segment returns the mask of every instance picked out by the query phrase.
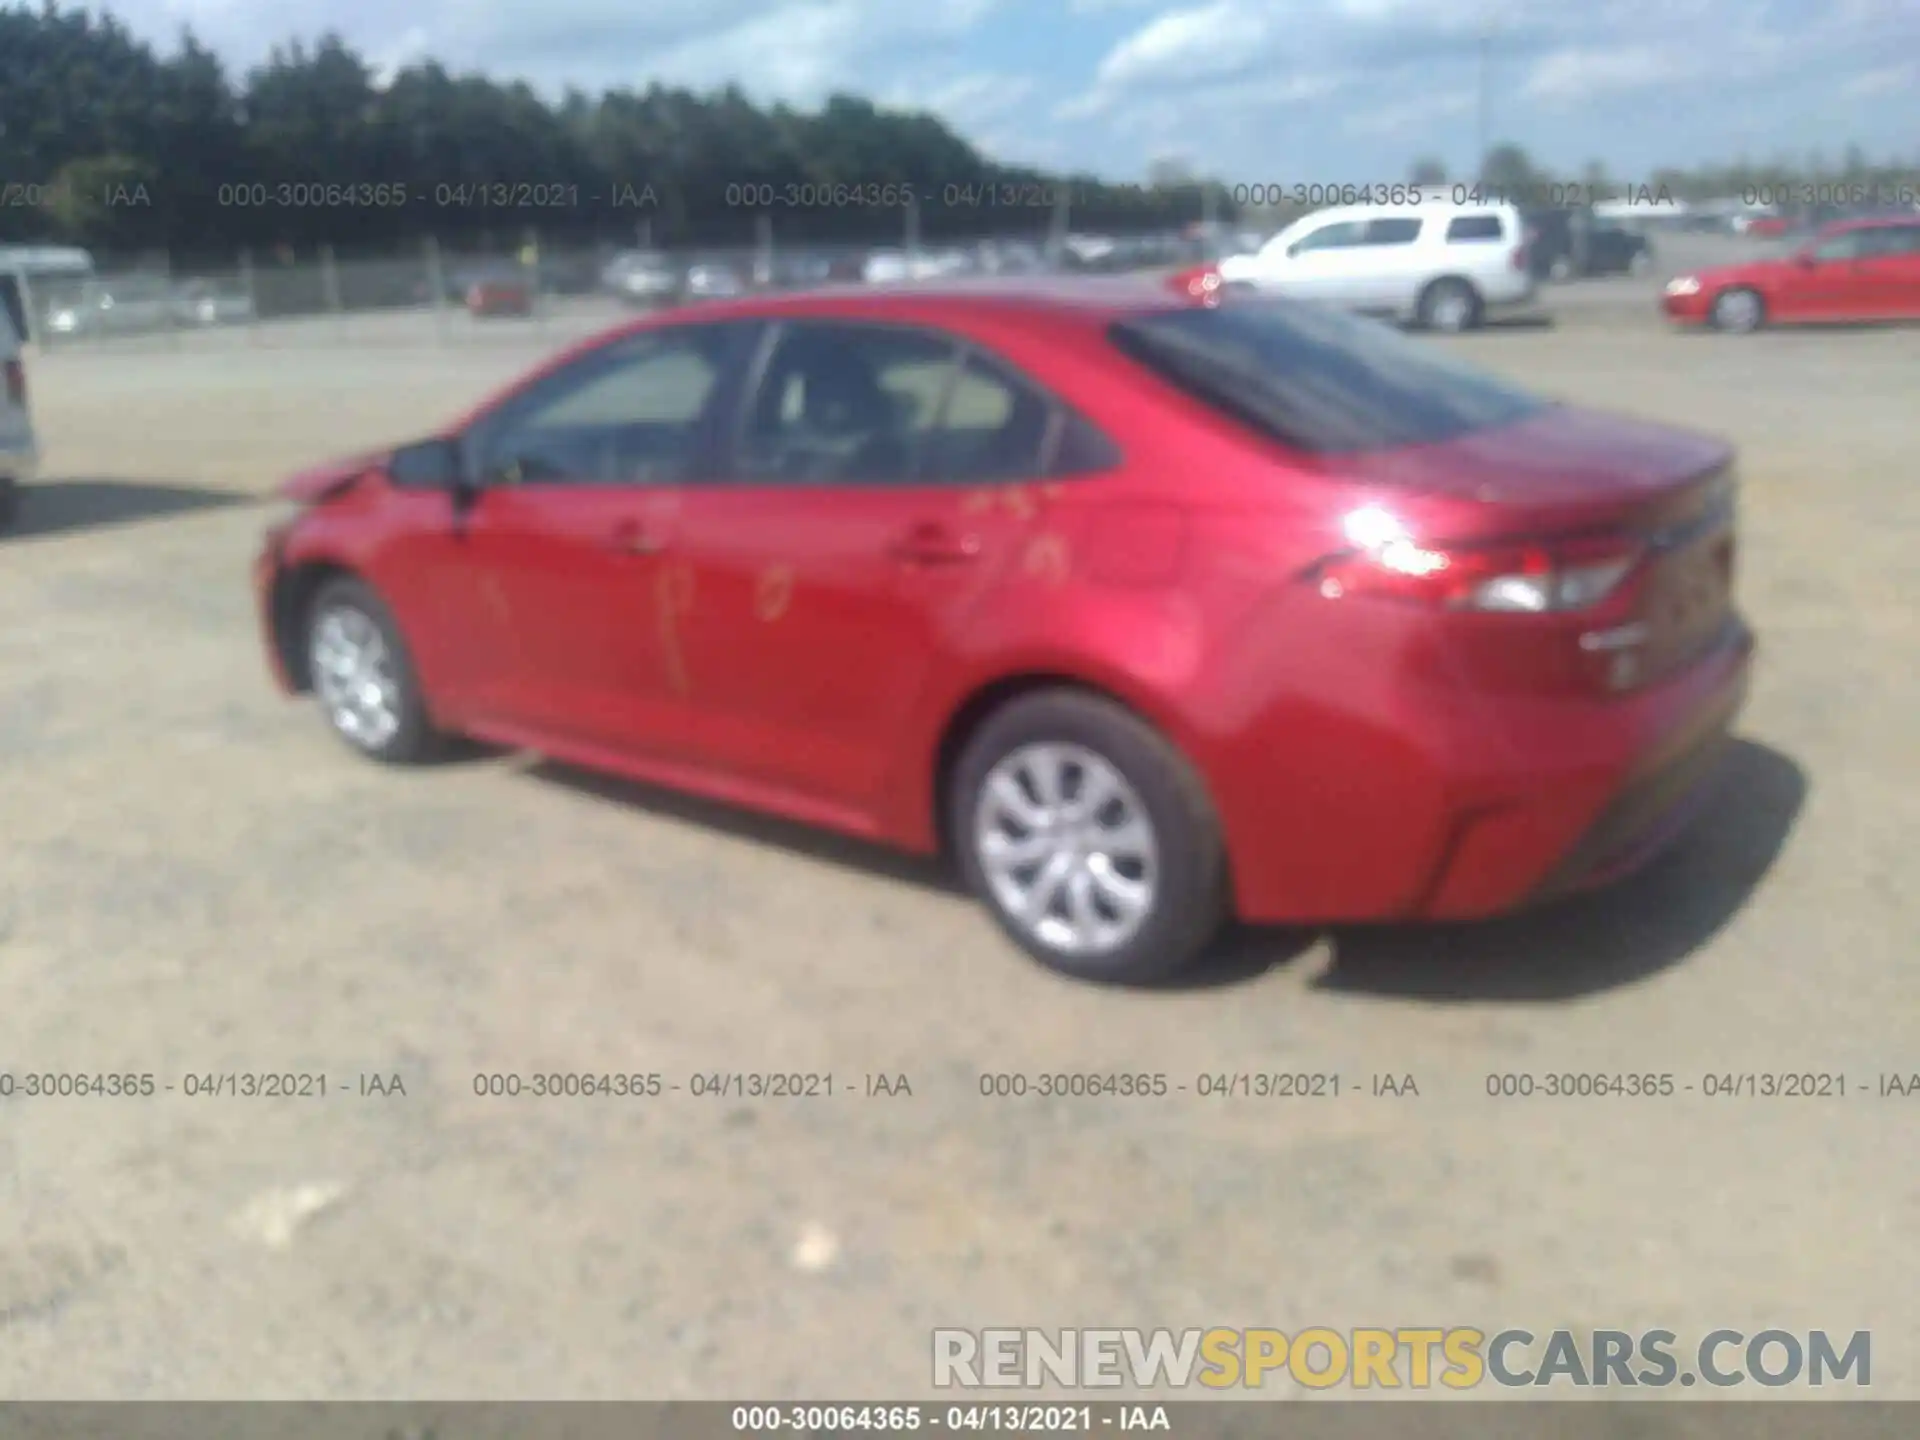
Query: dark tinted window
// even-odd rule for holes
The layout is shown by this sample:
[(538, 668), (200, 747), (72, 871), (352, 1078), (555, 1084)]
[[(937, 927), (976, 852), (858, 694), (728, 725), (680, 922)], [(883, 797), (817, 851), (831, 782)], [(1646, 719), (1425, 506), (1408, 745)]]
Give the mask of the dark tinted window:
[(1119, 348), (1189, 395), (1288, 445), (1314, 453), (1343, 453), (1438, 441), (1515, 422), (1547, 408), (1549, 402), (1452, 359), (1386, 325), (1311, 305), (1281, 302), (1252, 302), (1211, 308), (1154, 312), (1115, 325), (1112, 334)]
[(1369, 246), (1382, 246), (1411, 244), (1418, 238), (1422, 222), (1417, 218), (1394, 217), (1373, 220), (1367, 224), (1364, 243)]
[(1471, 215), (1455, 217), (1449, 223), (1446, 235), (1447, 242), (1476, 242), (1499, 241), (1505, 237), (1500, 217), (1496, 215)]
[(697, 326), (648, 332), (588, 353), (511, 401), (474, 438), (477, 472), (485, 484), (673, 484), (695, 479), (709, 434), (707, 423), (736, 334), (733, 327)]
[(1895, 255), (1912, 256), (1920, 255), (1920, 225), (1888, 227), (1889, 238), (1886, 253)]
[(957, 354), (955, 342), (932, 333), (893, 327), (797, 323), (781, 332), (748, 410), (739, 445), (738, 467), (743, 478), (756, 482), (827, 483), (905, 482), (915, 475), (949, 387)]
[(1817, 259), (1824, 261), (1849, 260), (1861, 257), (1869, 251), (1868, 231), (1852, 230), (1819, 241), (1814, 253)]
[(1077, 414), (1065, 413), (1049, 472), (1056, 475), (1091, 474), (1119, 467), (1123, 458), (1116, 444), (1096, 426)]

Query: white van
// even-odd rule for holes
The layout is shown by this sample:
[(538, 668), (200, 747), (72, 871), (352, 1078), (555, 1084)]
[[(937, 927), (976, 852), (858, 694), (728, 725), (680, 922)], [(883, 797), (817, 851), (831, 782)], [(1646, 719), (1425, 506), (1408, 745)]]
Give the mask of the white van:
[(17, 514), (19, 487), (33, 478), (39, 460), (28, 404), (27, 387), (21, 343), (4, 308), (0, 306), (0, 531), (9, 527)]
[(1216, 267), (1220, 283), (1386, 315), (1445, 332), (1475, 328), (1495, 309), (1527, 305), (1534, 300), (1535, 284), (1528, 262), (1524, 223), (1517, 207), (1506, 204), (1468, 205), (1437, 202), (1419, 205), (1357, 205), (1320, 210), (1291, 224), (1253, 253), (1225, 258)]

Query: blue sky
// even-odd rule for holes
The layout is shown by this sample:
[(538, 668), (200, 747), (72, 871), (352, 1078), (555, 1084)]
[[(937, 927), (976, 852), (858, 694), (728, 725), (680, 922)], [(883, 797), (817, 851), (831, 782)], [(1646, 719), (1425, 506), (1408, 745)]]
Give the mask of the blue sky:
[(1156, 157), (1177, 156), (1206, 172), (1249, 183), (1378, 183), (1403, 179), (1413, 157), (1431, 153), (1464, 170), (1475, 147), (1479, 33), (1490, 26), (1489, 121), (1495, 139), (1515, 139), (1545, 163), (1571, 171), (1596, 158), (1618, 179), (1637, 182), (1659, 163), (1839, 152), (1849, 141), (1920, 167), (1920, 0), (1185, 0), (447, 0), (313, 0), (294, 8), (259, 0), (119, 0), (108, 8), (164, 46), (185, 23), (238, 67), (257, 62), (276, 41), (333, 27), (384, 66), (431, 55), (457, 68), (531, 80), (545, 90), (644, 84), (655, 78), (703, 88), (733, 80), (758, 98), (810, 103), (836, 88), (933, 110), (995, 157), (1138, 179)]

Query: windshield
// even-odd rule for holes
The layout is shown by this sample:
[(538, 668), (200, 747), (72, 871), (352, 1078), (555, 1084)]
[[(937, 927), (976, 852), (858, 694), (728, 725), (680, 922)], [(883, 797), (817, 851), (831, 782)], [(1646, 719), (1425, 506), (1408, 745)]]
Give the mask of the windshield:
[(1143, 314), (1114, 324), (1110, 336), (1121, 351), (1193, 397), (1290, 446), (1317, 454), (1348, 453), (1443, 441), (1468, 433), (1512, 424), (1548, 408), (1551, 402), (1452, 359), (1430, 344), (1408, 338), (1387, 325), (1307, 303), (1254, 301)]

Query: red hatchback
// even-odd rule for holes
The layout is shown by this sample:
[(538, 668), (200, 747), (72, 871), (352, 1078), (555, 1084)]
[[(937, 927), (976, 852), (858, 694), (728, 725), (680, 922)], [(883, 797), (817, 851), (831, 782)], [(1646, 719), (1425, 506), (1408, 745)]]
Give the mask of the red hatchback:
[(1538, 399), (1378, 324), (1291, 302), (1199, 305), (1141, 281), (983, 282), (754, 298), (650, 317), (575, 348), (432, 439), (301, 474), (287, 488), (306, 508), (269, 535), (255, 574), (268, 655), (288, 692), (315, 691), (338, 734), (376, 760), (411, 761), (448, 733), (515, 746), (930, 854), (946, 850), (1007, 932), (1040, 960), (1079, 976), (1140, 981), (1192, 962), (1229, 915), (1260, 923), (1456, 919), (1490, 915), (1610, 879), (1651, 856), (1698, 806), (1745, 690), (1752, 640), (1732, 606), (1734, 486), (1729, 448), (1714, 439)]
[(1920, 319), (1920, 213), (1896, 218), (1837, 222), (1826, 227), (1793, 255), (1704, 270), (1670, 280), (1661, 299), (1667, 317), (1683, 325), (1702, 325), (1742, 334), (1768, 323), (1840, 323)]

